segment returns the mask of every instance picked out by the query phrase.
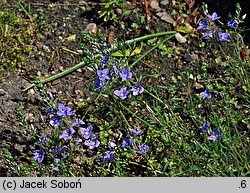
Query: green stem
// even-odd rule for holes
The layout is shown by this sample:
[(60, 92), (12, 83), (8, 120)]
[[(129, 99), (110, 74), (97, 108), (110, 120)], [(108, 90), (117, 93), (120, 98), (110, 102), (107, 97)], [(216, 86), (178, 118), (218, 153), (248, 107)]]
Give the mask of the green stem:
[[(82, 62), (60, 73), (45, 79), (40, 81), (39, 83), (41, 84), (45, 84), (49, 82), (53, 81), (62, 77), (82, 67), (87, 64), (88, 64), (83, 61)], [(176, 34), (176, 31), (169, 31), (167, 32), (163, 32), (147, 35), (141, 37), (135, 38), (131, 40), (128, 40), (123, 43), (124, 46), (129, 45), (134, 43), (139, 42), (150, 39), (155, 38), (161, 36), (167, 35), (171, 35)], [(37, 85), (37, 83), (33, 83), (29, 85), (29, 86), (22, 90), (22, 91), (26, 91), (32, 88)], [(114, 51), (118, 50), (117, 46), (116, 48), (111, 48), (107, 51)], [(101, 57), (101, 54), (97, 54), (96, 53), (95, 58)]]
[(133, 116), (135, 117), (142, 122), (149, 126), (153, 126), (152, 125), (138, 116), (134, 113), (121, 103), (120, 104), (121, 106)]
[(169, 40), (176, 35), (174, 34), (170, 36), (162, 41), (161, 41), (154, 46), (148, 50), (134, 61), (130, 66), (131, 68), (139, 61), (147, 55), (152, 51), (161, 45)]
[[(25, 13), (30, 19), (30, 20), (33, 24), (33, 19), (31, 15), (29, 14), (21, 3), (22, 2), (18, 2), (18, 4)], [(15, 0), (14, 2), (17, 4), (17, 3)]]

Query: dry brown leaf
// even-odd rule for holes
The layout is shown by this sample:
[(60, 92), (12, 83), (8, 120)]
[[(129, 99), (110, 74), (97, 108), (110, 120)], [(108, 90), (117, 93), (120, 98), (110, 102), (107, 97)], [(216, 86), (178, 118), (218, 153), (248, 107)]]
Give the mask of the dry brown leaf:
[(161, 9), (159, 6), (159, 4), (158, 0), (150, 0), (150, 7), (158, 11), (162, 10)]
[(202, 84), (195, 82), (195, 85), (194, 85), (196, 89), (203, 89), (204, 87)]
[(165, 11), (161, 12), (156, 13), (157, 17), (158, 16), (163, 20), (169, 23), (173, 24), (175, 22), (171, 15), (169, 14)]
[(195, 0), (185, 0), (185, 1), (189, 6), (190, 9), (194, 6), (195, 2)]

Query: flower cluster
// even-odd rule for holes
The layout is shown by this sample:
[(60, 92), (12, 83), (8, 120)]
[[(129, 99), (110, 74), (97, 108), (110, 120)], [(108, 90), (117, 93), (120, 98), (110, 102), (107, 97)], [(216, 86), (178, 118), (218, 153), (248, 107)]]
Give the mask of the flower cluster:
[[(85, 138), (85, 140), (83, 144), (87, 146), (91, 150), (100, 145), (100, 143), (98, 139), (98, 135), (93, 132), (93, 126), (91, 125), (87, 126), (86, 128), (84, 127), (85, 123), (84, 121), (78, 118), (75, 119), (75, 120), (68, 129), (63, 130), (59, 136), (59, 138), (64, 140), (65, 141), (69, 140), (73, 138), (73, 141), (77, 144), (81, 143)], [(61, 124), (62, 119), (67, 117), (70, 116), (74, 115), (74, 111), (71, 110), (71, 108), (60, 103), (59, 102), (57, 111), (55, 112), (54, 108), (50, 108), (46, 111), (47, 113), (50, 117), (50, 124), (53, 126), (57, 126), (60, 128), (66, 126)], [(42, 147), (40, 149), (36, 150), (33, 151), (33, 159), (40, 163), (42, 162), (45, 156), (45, 152), (44, 147), (46, 146), (45, 142), (49, 139), (48, 135), (45, 136), (40, 138), (39, 142)], [(61, 158), (56, 157), (62, 153), (68, 150), (68, 146), (64, 145), (60, 147), (56, 146), (54, 150), (52, 150), (52, 155), (55, 156), (54, 162), (50, 165), (54, 168), (55, 171), (59, 171), (59, 170), (58, 166), (59, 162), (65, 161)]]
[(204, 125), (200, 126), (200, 128), (203, 133), (207, 133), (209, 136), (207, 138), (208, 140), (215, 141), (222, 139), (222, 135), (219, 129), (215, 128), (214, 127), (212, 131), (209, 130), (210, 126), (210, 122), (208, 121), (206, 121), (206, 123)]
[[(222, 137), (222, 135), (218, 128), (213, 128), (212, 132), (209, 128), (210, 128), (210, 122), (208, 121), (206, 121), (204, 125), (200, 126), (200, 128), (202, 132), (202, 133), (206, 133), (210, 136), (207, 137), (208, 140), (217, 141), (219, 138), (219, 141)], [(203, 98), (203, 100), (208, 99), (210, 99), (212, 96), (209, 89), (204, 90), (206, 91), (200, 93), (200, 94)]]
[[(61, 139), (67, 140), (71, 139), (73, 135), (75, 132), (74, 127), (78, 127), (80, 132), (82, 136), (85, 140), (84, 145), (88, 146), (90, 150), (91, 149), (95, 149), (94, 148), (99, 146), (100, 142), (98, 140), (98, 135), (93, 132), (93, 126), (91, 125), (86, 128), (80, 127), (80, 125), (85, 124), (84, 121), (80, 120), (81, 119), (76, 119), (76, 120), (71, 126), (69, 129), (64, 130), (60, 136)], [(82, 142), (82, 139), (78, 136), (76, 136), (76, 139), (77, 143)]]
[[(129, 69), (130, 68), (126, 67), (122, 68), (122, 64), (119, 64), (118, 67), (114, 65), (113, 66), (112, 71), (108, 68), (104, 68), (108, 61), (109, 61), (109, 57), (108, 55), (102, 57), (102, 61), (99, 63), (102, 64), (103, 69), (101, 70), (97, 70), (97, 73), (98, 77), (96, 80), (95, 78), (94, 87), (97, 90), (101, 90), (109, 81), (117, 76), (120, 78), (122, 82), (130, 80), (132, 78), (132, 74)], [(114, 93), (115, 95), (122, 99), (125, 99), (129, 93), (130, 92), (132, 92), (134, 96), (138, 95), (144, 92), (144, 88), (140, 85), (140, 81), (139, 83), (138, 81), (134, 87), (126, 86), (118, 90), (115, 90)]]
[[(148, 145), (144, 144), (138, 144), (136, 143), (136, 139), (132, 138), (133, 137), (129, 137), (127, 138), (123, 138), (123, 143), (121, 147), (123, 148), (127, 148), (132, 147), (133, 151), (139, 154), (144, 154), (148, 152), (149, 152), (149, 148)], [(142, 131), (140, 130), (138, 131), (132, 128), (128, 129), (130, 130), (132, 134), (136, 136), (140, 136), (142, 133)]]
[[(215, 27), (212, 24), (213, 21), (220, 19), (220, 15), (219, 17), (215, 11), (212, 15), (206, 14), (207, 19), (206, 17), (204, 20), (203, 20), (199, 22), (199, 26), (196, 28), (199, 30), (204, 31), (203, 38), (205, 39), (209, 39), (213, 37), (213, 35), (216, 31)], [(228, 39), (228, 33), (226, 32), (224, 33), (219, 31), (218, 33), (218, 37), (220, 41), (227, 41)]]
[[(203, 36), (204, 39), (209, 39), (213, 37), (213, 36), (216, 32), (217, 31), (215, 25), (213, 25), (214, 23), (212, 22), (221, 18), (216, 12), (215, 12), (210, 15), (209, 16), (207, 6), (206, 3), (203, 7), (204, 14), (206, 17), (205, 19), (199, 22), (199, 26), (196, 28), (199, 30), (204, 31)], [(233, 18), (229, 13), (229, 19), (227, 23), (227, 25), (229, 28), (236, 29), (238, 28), (240, 22), (241, 22), (245, 19), (246, 15), (245, 15), (241, 17), (240, 16), (241, 9), (239, 4), (236, 4), (236, 14)], [(226, 32), (224, 32), (218, 31), (217, 35), (220, 41), (227, 41), (228, 39), (229, 34)]]
[[(123, 141), (121, 145), (121, 148), (125, 148), (127, 149), (131, 147), (135, 153), (140, 154), (144, 154), (149, 152), (149, 148), (148, 145), (144, 144), (137, 144), (135, 139), (131, 137), (125, 137), (124, 136)], [(110, 151), (111, 150), (107, 151), (106, 151), (103, 158), (103, 162), (107, 162), (115, 160), (114, 159), (114, 154), (115, 154), (114, 150)], [(136, 136), (140, 136), (142, 133), (142, 131), (140, 130), (138, 131), (132, 128), (129, 128), (130, 132), (134, 135)], [(118, 146), (113, 142), (109, 142), (108, 145), (109, 148), (112, 149), (116, 148)]]
[[(64, 105), (60, 103), (59, 102), (58, 107), (56, 114), (53, 115), (50, 119), (50, 124), (53, 126), (60, 126), (62, 118), (66, 118), (65, 117), (74, 115), (75, 112), (69, 107), (68, 106), (64, 106)], [(46, 111), (48, 115), (49, 115), (53, 114), (54, 110), (54, 108), (50, 108)]]

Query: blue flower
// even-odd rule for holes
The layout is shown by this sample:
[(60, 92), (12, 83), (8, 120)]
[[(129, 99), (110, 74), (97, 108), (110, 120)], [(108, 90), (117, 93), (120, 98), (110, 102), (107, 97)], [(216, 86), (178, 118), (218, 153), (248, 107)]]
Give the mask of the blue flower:
[(205, 39), (207, 39), (212, 38), (214, 31), (210, 31), (212, 30), (208, 31), (204, 34), (202, 38)]
[(103, 158), (103, 162), (108, 162), (114, 160), (114, 152), (112, 151), (108, 151), (106, 152), (105, 153), (105, 154)]
[(110, 69), (106, 68), (102, 70), (97, 70), (97, 74), (98, 74), (100, 80), (103, 81), (111, 79), (110, 78), (108, 74), (109, 74), (109, 70)]
[(88, 149), (94, 149), (94, 148), (99, 146), (100, 144), (101, 143), (97, 140), (98, 138), (97, 134), (96, 136), (95, 134), (94, 137), (85, 141), (84, 144), (90, 148)]
[(44, 144), (44, 143), (48, 138), (47, 134), (46, 136), (42, 137), (39, 139), (39, 143)]
[(134, 93), (132, 94), (135, 96), (144, 92), (144, 88), (141, 86), (139, 82), (137, 82), (136, 86), (129, 90)]
[(134, 151), (139, 154), (144, 154), (148, 152), (149, 152), (149, 148), (148, 145), (142, 144), (139, 145), (137, 150)]
[(113, 77), (118, 74), (118, 70), (116, 66), (114, 64), (113, 66), (113, 70), (112, 77)]
[(69, 128), (69, 129), (64, 130), (60, 136), (59, 138), (62, 139), (63, 138), (65, 140), (71, 139), (72, 136), (75, 131), (73, 128)]
[(51, 153), (55, 156), (56, 156), (61, 153), (68, 149), (69, 148), (65, 145), (62, 147), (60, 147), (56, 146), (56, 149)]
[(49, 115), (53, 113), (54, 112), (54, 108), (50, 107), (52, 108), (47, 109), (46, 111), (47, 115)]
[(59, 167), (53, 164), (55, 163), (59, 163), (60, 161), (64, 161), (64, 159), (62, 158), (55, 158), (54, 163), (50, 164), (50, 166), (52, 166), (55, 171), (60, 171)]
[(200, 93), (200, 94), (203, 98), (203, 100), (207, 98), (211, 98), (211, 94), (209, 90), (210, 89), (206, 89), (205, 91)]
[(210, 126), (210, 122), (208, 121), (206, 121), (205, 125), (201, 126), (200, 125), (200, 129), (203, 131), (201, 132), (207, 132), (208, 134), (208, 129)]
[(115, 148), (116, 146), (117, 145), (113, 142), (109, 142), (108, 145), (109, 148)]
[(109, 55), (105, 55), (107, 56), (102, 56), (102, 62), (101, 60), (100, 64), (103, 64), (104, 67), (105, 63), (106, 65), (109, 60)]
[(122, 99), (125, 99), (129, 93), (129, 91), (127, 91), (127, 87), (124, 87), (119, 90), (115, 90), (114, 93), (115, 95)]
[(103, 80), (102, 82), (98, 77), (96, 80), (95, 78), (94, 87), (96, 90), (101, 90), (101, 88), (106, 84)]
[(215, 128), (213, 130), (213, 134), (216, 135), (220, 140), (222, 137), (222, 135), (219, 129)]
[(58, 110), (57, 115), (62, 117), (66, 117), (69, 116), (74, 115), (74, 111), (71, 111), (71, 108), (67, 106), (62, 105), (64, 104), (59, 103), (58, 106)]
[(214, 135), (210, 135), (212, 136), (208, 136), (207, 139), (212, 141), (216, 141), (217, 139), (218, 138)]
[(220, 15), (219, 17), (215, 11), (212, 15), (207, 15), (208, 18), (213, 21), (219, 19), (220, 19)]
[(207, 19), (203, 20), (205, 21), (200, 21), (199, 24), (200, 25), (196, 28), (199, 30), (205, 30), (208, 26), (209, 24)]
[(226, 33), (218, 32), (218, 36), (220, 41), (227, 41), (228, 39), (228, 33)]
[(34, 150), (33, 152), (34, 156), (33, 157), (37, 162), (41, 163), (43, 161), (44, 157), (44, 155), (45, 153), (43, 148), (38, 149), (40, 150)]
[(132, 79), (132, 74), (129, 70), (128, 67), (125, 67), (120, 74), (120, 76), (122, 79), (122, 81), (129, 80), (131, 77)]
[(90, 126), (89, 126), (86, 128), (80, 128), (80, 131), (84, 138), (87, 139), (94, 133), (92, 131), (93, 127), (91, 124)]
[(214, 128), (212, 132), (213, 134), (207, 137), (208, 140), (217, 141), (219, 138), (219, 140), (222, 139), (222, 135), (223, 136), (220, 131), (219, 129), (215, 128)]
[(129, 148), (132, 143), (132, 142), (131, 138), (123, 138), (123, 143), (121, 147), (124, 148)]
[(60, 126), (61, 122), (61, 117), (57, 115), (55, 115), (51, 117), (50, 124), (53, 126)]
[(237, 29), (238, 28), (238, 24), (239, 24), (237, 20), (231, 19), (230, 18), (227, 24), (228, 26), (234, 29)]
[(77, 136), (75, 139), (75, 144), (79, 144), (78, 143), (82, 142), (82, 139)]
[(86, 123), (82, 120), (77, 118), (73, 124), (72, 123), (72, 127), (76, 127), (84, 124)]
[(142, 131), (140, 130), (138, 131), (132, 128), (131, 131), (134, 135), (138, 136), (142, 134)]

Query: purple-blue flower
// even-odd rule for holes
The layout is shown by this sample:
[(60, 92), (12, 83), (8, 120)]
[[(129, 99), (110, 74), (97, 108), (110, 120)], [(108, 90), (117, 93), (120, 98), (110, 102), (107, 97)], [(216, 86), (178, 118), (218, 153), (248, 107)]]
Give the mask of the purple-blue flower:
[(128, 67), (125, 67), (120, 74), (120, 76), (122, 79), (122, 81), (125, 81), (130, 79), (131, 77), (132, 79), (132, 74), (129, 70)]
[(61, 147), (56, 146), (56, 149), (51, 153), (55, 156), (56, 156), (61, 153), (68, 149), (69, 148), (65, 145)]
[(208, 132), (208, 128), (210, 127), (210, 122), (209, 121), (205, 121), (207, 122), (202, 126), (200, 126), (200, 128), (202, 131), (203, 132)]
[(124, 148), (129, 148), (132, 143), (132, 142), (131, 138), (123, 138), (123, 143), (121, 147)]
[(44, 155), (45, 153), (43, 148), (38, 149), (40, 150), (34, 150), (33, 153), (34, 156), (33, 157), (37, 162), (41, 163), (43, 160), (44, 159)]
[(75, 139), (75, 144), (79, 144), (78, 143), (82, 142), (82, 139), (77, 136)]
[(114, 64), (113, 66), (113, 70), (112, 77), (118, 74), (118, 70), (116, 66)]
[(218, 32), (218, 36), (220, 41), (227, 41), (228, 39), (228, 33), (224, 32), (226, 33)]
[(105, 153), (105, 154), (103, 158), (103, 162), (108, 162), (114, 160), (114, 152), (112, 151), (108, 151), (106, 152)]
[(54, 108), (50, 107), (52, 108), (47, 109), (46, 111), (47, 115), (49, 115), (53, 113), (54, 112)]
[(208, 31), (204, 34), (202, 38), (205, 39), (207, 39), (212, 38), (214, 31), (210, 31), (212, 30)]
[(100, 90), (106, 83), (107, 82), (101, 81), (99, 78), (95, 79), (94, 86), (94, 87), (96, 90)]
[(53, 126), (60, 126), (61, 122), (61, 117), (57, 115), (53, 115), (55, 116), (52, 116), (50, 120), (50, 124)]
[(117, 145), (113, 142), (109, 142), (108, 145), (109, 148), (115, 148), (116, 146)]
[(137, 82), (136, 86), (129, 90), (134, 93), (132, 94), (135, 96), (144, 92), (144, 88), (141, 86), (139, 82)]
[(148, 152), (149, 152), (149, 148), (148, 145), (143, 144), (139, 144), (141, 145), (138, 145), (138, 149), (135, 150), (136, 153), (140, 154), (144, 154)]
[(99, 146), (100, 144), (100, 142), (98, 140), (98, 136), (96, 135), (94, 135), (94, 137), (85, 141), (85, 142), (83, 143), (91, 149), (95, 149), (94, 148)]
[(55, 163), (59, 163), (60, 161), (64, 161), (64, 159), (62, 158), (55, 158), (54, 163), (50, 164), (50, 166), (52, 166), (53, 167), (55, 171), (60, 171), (59, 167), (55, 165), (57, 165), (58, 164), (54, 165), (54, 164)]
[(132, 128), (131, 131), (134, 135), (138, 136), (142, 134), (142, 131), (140, 130), (138, 131)]
[(219, 129), (215, 128), (213, 130), (213, 134), (216, 135), (220, 140), (222, 137), (222, 135)]
[(65, 140), (71, 139), (72, 136), (75, 131), (73, 128), (69, 128), (69, 129), (64, 130), (60, 136), (59, 138), (62, 139), (63, 138)]
[(212, 132), (213, 134), (207, 137), (208, 140), (217, 141), (219, 138), (219, 140), (222, 139), (222, 135), (223, 136), (220, 131), (219, 129), (215, 128), (214, 128)]
[(44, 143), (48, 138), (47, 134), (46, 136), (40, 138), (39, 141), (41, 144), (45, 144)]
[(207, 15), (208, 18), (213, 21), (219, 19), (220, 19), (220, 15), (219, 17), (215, 11), (212, 15)]
[(208, 136), (207, 139), (212, 141), (216, 141), (217, 139), (218, 138), (214, 135), (210, 135), (212, 136)]
[(82, 120), (77, 118), (73, 124), (72, 123), (72, 127), (76, 127), (84, 124), (86, 123)]
[(109, 60), (109, 55), (104, 55), (106, 56), (102, 56), (102, 62), (101, 60), (100, 64), (103, 64), (103, 67)]
[(199, 30), (205, 30), (208, 26), (209, 24), (207, 19), (204, 20), (199, 22), (199, 26), (196, 28)]
[(93, 126), (91, 125), (86, 128), (80, 128), (80, 131), (83, 136), (85, 139), (89, 139), (89, 138), (93, 133), (92, 128), (93, 130)]
[(203, 98), (203, 100), (207, 98), (211, 98), (211, 94), (209, 90), (210, 89), (206, 89), (205, 91), (200, 93), (200, 94)]
[(115, 90), (114, 93), (115, 95), (122, 99), (125, 99), (129, 93), (129, 91), (127, 91), (127, 87), (124, 87), (119, 90)]
[(67, 106), (62, 105), (64, 104), (59, 103), (58, 106), (58, 110), (57, 115), (62, 117), (66, 117), (69, 116), (74, 115), (74, 111), (71, 111), (71, 108)]
[(106, 68), (102, 70), (97, 70), (97, 73), (99, 77), (100, 81), (103, 81), (111, 79), (110, 78), (108, 74), (109, 74), (109, 70), (110, 69)]
[(238, 24), (239, 24), (237, 20), (231, 19), (230, 18), (227, 24), (228, 26), (234, 29), (237, 29), (238, 28)]

